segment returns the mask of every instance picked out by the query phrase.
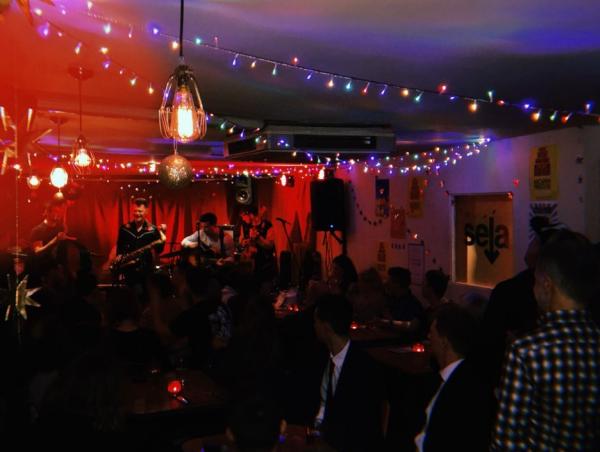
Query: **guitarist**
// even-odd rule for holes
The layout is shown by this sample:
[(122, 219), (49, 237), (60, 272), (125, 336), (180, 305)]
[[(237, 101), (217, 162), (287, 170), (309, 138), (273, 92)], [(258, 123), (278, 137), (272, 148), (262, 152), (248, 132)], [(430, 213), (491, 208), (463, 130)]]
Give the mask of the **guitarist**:
[[(166, 231), (166, 226), (162, 224), (160, 229), (146, 220), (146, 214), (148, 206), (148, 201), (143, 198), (138, 198), (133, 201), (132, 212), (133, 221), (122, 225), (119, 230), (117, 244), (117, 256), (114, 262), (114, 266), (118, 269), (121, 268), (126, 284), (133, 286), (139, 284), (143, 284), (146, 276), (152, 272), (154, 261), (153, 250), (158, 253), (162, 252), (166, 239), (164, 232)], [(144, 247), (150, 247), (134, 260), (129, 260), (127, 255)], [(149, 246), (154, 243), (154, 246)]]
[(229, 264), (234, 262), (234, 245), (233, 238), (228, 234), (224, 234), (222, 229), (217, 224), (217, 216), (211, 212), (207, 212), (200, 217), (197, 226), (197, 230), (192, 234), (184, 238), (181, 243), (182, 248), (198, 249), (199, 253), (209, 258), (217, 258), (217, 265), (222, 265)]

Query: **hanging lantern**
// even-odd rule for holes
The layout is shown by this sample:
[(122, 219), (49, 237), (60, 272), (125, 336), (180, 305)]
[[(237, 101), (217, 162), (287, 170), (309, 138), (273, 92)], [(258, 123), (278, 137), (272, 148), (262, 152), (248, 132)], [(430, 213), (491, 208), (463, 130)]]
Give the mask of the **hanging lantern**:
[(69, 68), (69, 73), (78, 80), (79, 115), (79, 135), (74, 143), (70, 157), (70, 163), (78, 173), (88, 173), (95, 164), (95, 158), (94, 154), (88, 146), (87, 141), (83, 134), (82, 127), (82, 81), (86, 80), (92, 77), (93, 73), (91, 70), (80, 67)]
[(95, 160), (94, 156), (92, 152), (88, 150), (86, 141), (84, 136), (80, 135), (75, 142), (71, 156), (71, 162), (76, 168), (80, 170), (84, 170), (88, 169), (94, 165)]
[(50, 180), (52, 185), (60, 190), (62, 188), (67, 184), (68, 180), (68, 174), (64, 168), (59, 166), (54, 168), (53, 168), (50, 174)]
[(162, 184), (171, 189), (179, 189), (189, 185), (193, 176), (192, 168), (190, 162), (184, 157), (176, 153), (163, 159), (159, 166), (159, 178)]
[(161, 135), (166, 138), (171, 138), (183, 144), (205, 136), (207, 129), (206, 117), (195, 78), (189, 67), (185, 65), (179, 65), (167, 83), (163, 97), (163, 101), (159, 113)]
[(165, 138), (171, 138), (180, 143), (185, 143), (193, 141), (206, 135), (207, 127), (207, 119), (202, 103), (197, 83), (191, 69), (184, 64), (183, 53), (183, 28), (184, 2), (181, 0), (180, 17), (180, 32), (178, 46), (179, 50), (180, 62), (169, 79), (164, 90), (162, 103), (159, 112), (159, 122), (161, 133)]

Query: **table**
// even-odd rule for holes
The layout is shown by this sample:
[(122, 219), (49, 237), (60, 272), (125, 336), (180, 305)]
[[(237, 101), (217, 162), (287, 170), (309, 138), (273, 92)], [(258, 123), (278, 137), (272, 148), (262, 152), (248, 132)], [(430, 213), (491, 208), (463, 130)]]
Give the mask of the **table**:
[(425, 347), (423, 352), (412, 351), (412, 346), (397, 346), (395, 347), (385, 346), (383, 347), (377, 347), (367, 348), (366, 350), (374, 360), (387, 367), (405, 374), (416, 375), (426, 374), (431, 372), (430, 364), (431, 352), (430, 348)]
[[(227, 393), (219, 387), (203, 372), (195, 370), (179, 370), (172, 372), (151, 374), (146, 380), (131, 382), (127, 396), (127, 407), (126, 412), (135, 416), (151, 415), (196, 410), (203, 410), (220, 409), (224, 407), (228, 398)], [(183, 387), (180, 395), (186, 401), (175, 398), (167, 389), (169, 382), (178, 379), (183, 380)]]

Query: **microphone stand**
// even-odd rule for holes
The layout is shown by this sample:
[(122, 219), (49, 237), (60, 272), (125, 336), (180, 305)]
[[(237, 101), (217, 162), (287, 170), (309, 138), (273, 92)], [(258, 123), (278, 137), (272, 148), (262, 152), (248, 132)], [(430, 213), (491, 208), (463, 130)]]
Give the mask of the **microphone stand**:
[[(299, 272), (301, 270), (300, 266), (296, 260), (296, 257), (293, 248), (293, 244), (290, 236), (287, 229), (287, 224), (289, 224), (285, 221), (279, 220), (282, 225), (288, 243), (289, 251), (290, 249), (291, 260), (292, 264), (295, 264)], [(293, 278), (293, 271), (292, 273), (292, 280)], [(290, 283), (292, 282), (291, 280)]]

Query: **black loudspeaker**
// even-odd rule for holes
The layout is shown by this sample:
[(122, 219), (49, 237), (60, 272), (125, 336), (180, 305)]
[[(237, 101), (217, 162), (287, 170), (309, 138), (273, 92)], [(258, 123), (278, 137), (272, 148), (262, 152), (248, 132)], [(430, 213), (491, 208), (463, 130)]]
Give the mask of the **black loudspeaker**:
[(321, 231), (336, 230), (341, 231), (345, 230), (346, 225), (345, 218), (345, 194), (343, 179), (331, 178), (312, 181), (310, 186), (311, 198), (311, 208), (312, 226), (315, 231)]
[(234, 181), (235, 197), (236, 203), (244, 205), (248, 205), (252, 204), (253, 199), (252, 186), (252, 179), (248, 176), (243, 175), (241, 176), (237, 176)]
[(290, 251), (281, 251), (279, 259), (279, 288), (282, 290), (286, 290), (291, 286), (292, 278), (292, 255)]

